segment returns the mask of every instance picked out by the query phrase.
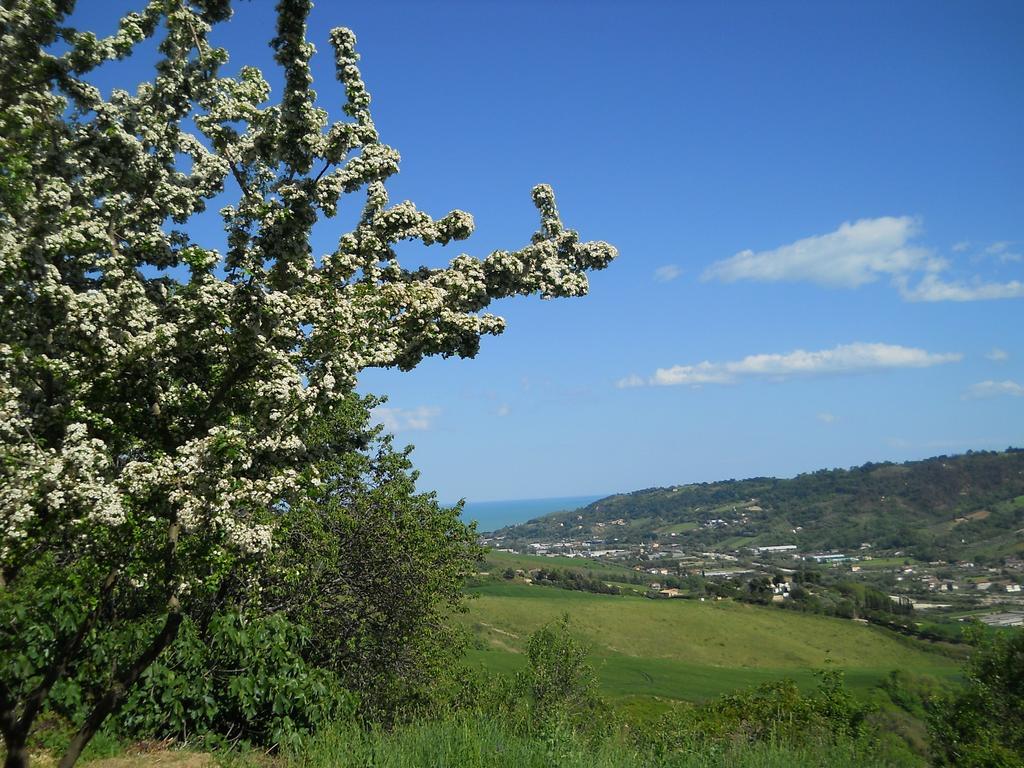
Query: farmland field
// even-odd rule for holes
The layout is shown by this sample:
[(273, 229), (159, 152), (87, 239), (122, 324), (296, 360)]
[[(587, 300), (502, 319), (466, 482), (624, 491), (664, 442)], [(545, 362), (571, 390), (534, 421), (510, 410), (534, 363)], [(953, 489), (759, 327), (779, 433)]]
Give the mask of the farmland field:
[(601, 595), (509, 582), (494, 582), (472, 588), (468, 612), (458, 619), (476, 635), (478, 648), (470, 653), (470, 662), (504, 673), (518, 669), (526, 662), (522, 653), (530, 632), (568, 612), (575, 632), (589, 645), (603, 691), (613, 697), (655, 697), (696, 701), (784, 676), (809, 686), (814, 681), (813, 669), (842, 668), (853, 688), (864, 688), (879, 682), (890, 670), (901, 669), (948, 678), (958, 674), (958, 661), (929, 650), (928, 646), (858, 622), (725, 601), (659, 600)]
[(507, 568), (528, 570), (537, 568), (550, 569), (569, 569), (583, 572), (590, 577), (619, 582), (627, 582), (635, 576), (636, 572), (624, 566), (604, 561), (596, 561), (589, 558), (574, 558), (559, 556), (546, 556), (526, 555), (504, 552), (490, 551), (485, 558), (488, 568), (502, 570)]

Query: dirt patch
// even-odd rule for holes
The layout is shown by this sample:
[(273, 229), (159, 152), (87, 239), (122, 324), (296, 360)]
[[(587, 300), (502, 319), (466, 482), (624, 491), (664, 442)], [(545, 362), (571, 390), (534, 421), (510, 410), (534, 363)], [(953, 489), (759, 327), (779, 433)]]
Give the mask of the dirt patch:
[(480, 625), (486, 627), (492, 631), (506, 636), (518, 639), (520, 636), (516, 634), (496, 627), (490, 624), (484, 622), (480, 622)]
[(90, 761), (83, 764), (91, 768), (212, 768), (218, 764), (212, 755), (201, 753), (167, 750), (152, 751), (148, 750), (142, 750), (121, 756)]
[(956, 518), (953, 522), (954, 526), (974, 520), (983, 520), (989, 517), (991, 513), (989, 510), (980, 510), (962, 517)]
[(500, 650), (516, 654), (521, 653), (519, 649), (515, 648), (498, 638), (492, 637), (488, 639), (491, 646)]

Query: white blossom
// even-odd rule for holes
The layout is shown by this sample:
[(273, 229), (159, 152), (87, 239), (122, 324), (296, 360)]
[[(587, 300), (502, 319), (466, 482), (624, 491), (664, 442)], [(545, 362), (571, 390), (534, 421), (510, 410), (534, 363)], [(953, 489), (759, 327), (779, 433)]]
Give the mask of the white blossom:
[[(0, 139), (8, 186), (0, 208), (0, 554), (8, 563), (33, 556), (29, 538), (59, 541), (68, 533), (175, 524), (182, 538), (216, 542), (213, 552), (259, 553), (271, 545), (275, 506), (294, 491), (310, 458), (300, 435), (309, 421), (335, 407), (365, 367), (413, 368), (426, 356), (475, 356), (482, 336), (502, 333), (505, 321), (484, 311), (494, 299), (536, 293), (546, 298), (586, 294), (586, 271), (606, 267), (616, 250), (604, 242), (585, 242), (561, 223), (550, 186), (532, 190), (541, 225), (526, 246), (481, 257), (457, 254), (443, 270), (402, 265), (393, 247), (406, 239), (439, 246), (469, 238), (475, 226), (471, 215), (458, 209), (436, 219), (408, 201), (390, 204), (385, 182), (399, 170), (400, 153), (379, 140), (351, 31), (339, 27), (330, 33), (345, 118), (332, 123), (310, 88), (312, 47), (304, 37), (308, 1), (282, 0), (273, 48), (284, 71), (284, 90), (275, 104), (265, 77), (249, 66), (230, 78), (219, 73), (228, 56), (207, 41), (211, 22), (227, 18), (227, 3), (169, 3), (153, 0), (142, 13), (125, 16), (114, 35), (104, 39), (69, 29), (51, 3), (16, 3), (0, 10), (3, 124)], [(115, 89), (107, 99), (90, 80), (91, 71), (158, 34), (161, 59), (154, 77), (131, 93)], [(353, 230), (339, 233), (335, 250), (315, 260), (309, 246), (312, 224), (335, 215), (342, 195), (365, 197), (360, 219)], [(234, 197), (220, 212), (228, 238), (224, 253), (194, 239), (186, 224), (222, 192)], [(51, 41), (26, 58), (22, 32), (47, 29)], [(184, 596), (200, 574), (184, 574), (176, 589)], [(165, 270), (187, 266), (187, 279), (170, 279)]]

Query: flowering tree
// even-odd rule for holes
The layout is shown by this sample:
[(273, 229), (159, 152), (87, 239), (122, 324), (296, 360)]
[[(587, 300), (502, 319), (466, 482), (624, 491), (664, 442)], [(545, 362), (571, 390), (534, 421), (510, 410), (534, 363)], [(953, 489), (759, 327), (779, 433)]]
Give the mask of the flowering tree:
[[(110, 684), (80, 728), (61, 764), (71, 765), (97, 728), (176, 633), (183, 614), (215, 596), (226, 575), (270, 547), (275, 518), (313, 457), (302, 439), (309, 423), (337, 406), (365, 367), (413, 368), (426, 356), (474, 356), (482, 335), (502, 332), (502, 318), (483, 312), (493, 299), (515, 295), (576, 296), (587, 293), (585, 270), (606, 267), (616, 250), (604, 242), (585, 242), (561, 224), (549, 186), (533, 188), (541, 225), (527, 246), (478, 258), (459, 254), (443, 269), (401, 266), (393, 247), (404, 239), (442, 245), (470, 236), (473, 218), (458, 209), (436, 220), (407, 202), (390, 205), (384, 183), (399, 170), (399, 152), (379, 140), (350, 30), (330, 32), (345, 117), (335, 122), (317, 103), (309, 65), (314, 49), (305, 36), (310, 0), (279, 0), (273, 49), (284, 74), (283, 93), (275, 104), (262, 73), (246, 66), (234, 78), (219, 74), (228, 54), (207, 42), (211, 26), (230, 18), (229, 0), (156, 0), (120, 21), (117, 33), (102, 39), (66, 25), (74, 0), (5, 0), (0, 13), (0, 598), (42, 566), (71, 579), (89, 596), (69, 621), (47, 628), (48, 650), (41, 659), (14, 659), (13, 626), (0, 628), (0, 723), (10, 767), (26, 764), (25, 741), (46, 698), (119, 600), (132, 600), (164, 615), (162, 627), (132, 658), (118, 659)], [(154, 77), (131, 93), (116, 89), (106, 99), (88, 78), (98, 66), (128, 56), (150, 36), (160, 39)], [(327, 255), (313, 254), (309, 237), (316, 221), (335, 216), (344, 194), (359, 195), (363, 215)], [(214, 198), (234, 201), (220, 209), (228, 239), (223, 253), (194, 239), (187, 225)]]

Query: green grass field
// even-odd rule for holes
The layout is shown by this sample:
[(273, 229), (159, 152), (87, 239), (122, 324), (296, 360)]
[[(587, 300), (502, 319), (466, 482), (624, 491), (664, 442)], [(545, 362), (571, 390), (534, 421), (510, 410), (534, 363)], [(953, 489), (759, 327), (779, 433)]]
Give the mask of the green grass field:
[(530, 632), (568, 612), (575, 632), (590, 646), (603, 691), (611, 697), (653, 697), (695, 701), (781, 677), (790, 677), (802, 685), (814, 684), (813, 670), (828, 667), (843, 669), (852, 688), (871, 687), (895, 668), (947, 678), (957, 676), (960, 665), (948, 657), (928, 651), (926, 645), (857, 622), (726, 601), (657, 600), (606, 596), (510, 582), (496, 582), (473, 588), (468, 613), (459, 618), (480, 640), (479, 648), (471, 652), (469, 661), (498, 672), (512, 672), (525, 664), (522, 652)]
[(526, 570), (546, 567), (571, 568), (579, 570), (585, 570), (616, 571), (628, 573), (630, 569), (616, 564), (602, 561), (595, 561), (589, 558), (575, 558), (560, 556), (532, 555), (495, 551), (492, 550), (486, 554), (485, 561), (496, 566), (503, 568), (509, 567)]
[(663, 534), (680, 533), (699, 529), (699, 523), (692, 521), (688, 521), (665, 526), (657, 529), (659, 533)]
[(485, 557), (485, 570), (489, 570), (492, 575), (497, 575), (506, 568), (521, 569), (525, 571), (537, 568), (572, 570), (583, 572), (589, 577), (620, 583), (625, 583), (636, 574), (632, 569), (618, 564), (584, 558), (573, 558), (557, 556), (550, 557), (491, 551)]

